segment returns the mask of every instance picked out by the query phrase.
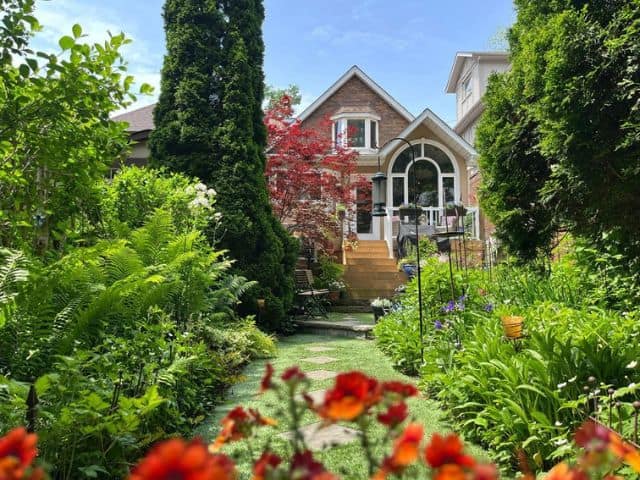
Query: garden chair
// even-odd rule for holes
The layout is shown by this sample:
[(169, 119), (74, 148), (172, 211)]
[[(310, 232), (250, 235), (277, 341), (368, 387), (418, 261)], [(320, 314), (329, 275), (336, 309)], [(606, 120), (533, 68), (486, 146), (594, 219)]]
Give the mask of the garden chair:
[(313, 275), (311, 270), (295, 270), (295, 280), (297, 300), (303, 314), (307, 317), (311, 319), (316, 316), (320, 316), (327, 317), (328, 315), (325, 305), (327, 296), (330, 290), (324, 289), (317, 289), (313, 287)]

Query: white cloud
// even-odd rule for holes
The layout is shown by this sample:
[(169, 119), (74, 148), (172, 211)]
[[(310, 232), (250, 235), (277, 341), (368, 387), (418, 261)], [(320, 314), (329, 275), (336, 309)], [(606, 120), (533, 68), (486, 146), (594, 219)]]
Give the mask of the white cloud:
[(81, 25), (83, 30), (82, 41), (86, 43), (102, 43), (109, 38), (109, 33), (116, 34), (123, 32), (133, 42), (120, 49), (128, 65), (128, 73), (136, 78), (136, 83), (133, 88), (136, 92), (141, 84), (147, 83), (153, 86), (155, 90), (152, 96), (138, 95), (138, 100), (126, 110), (130, 110), (155, 102), (159, 93), (160, 78), (163, 50), (156, 45), (152, 46), (145, 42), (137, 28), (135, 17), (122, 17), (120, 13), (109, 6), (109, 2), (90, 2), (79, 0), (57, 0), (50, 2), (38, 2), (35, 14), (44, 29), (35, 36), (33, 44), (36, 49), (52, 52), (60, 52), (58, 41), (62, 35), (71, 35), (72, 27), (76, 23)]
[(329, 25), (319, 25), (310, 32), (310, 36), (315, 39), (320, 41), (325, 42), (334, 47), (341, 47), (355, 45), (362, 47), (374, 49), (377, 51), (386, 49), (398, 52), (406, 50), (410, 46), (411, 42), (398, 36), (392, 36), (370, 31), (354, 30), (339, 30)]

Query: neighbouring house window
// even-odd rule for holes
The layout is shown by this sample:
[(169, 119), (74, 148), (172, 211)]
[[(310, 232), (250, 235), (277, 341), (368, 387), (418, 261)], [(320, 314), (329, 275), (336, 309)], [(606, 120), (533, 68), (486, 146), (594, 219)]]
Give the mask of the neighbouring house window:
[(462, 90), (463, 94), (463, 98), (465, 98), (472, 94), (471, 76), (470, 76), (465, 80), (463, 81)]
[(349, 114), (331, 118), (334, 121), (332, 134), (334, 143), (337, 145), (347, 146), (351, 148), (363, 150), (370, 150), (378, 148), (379, 124), (378, 118), (368, 114), (357, 115)]

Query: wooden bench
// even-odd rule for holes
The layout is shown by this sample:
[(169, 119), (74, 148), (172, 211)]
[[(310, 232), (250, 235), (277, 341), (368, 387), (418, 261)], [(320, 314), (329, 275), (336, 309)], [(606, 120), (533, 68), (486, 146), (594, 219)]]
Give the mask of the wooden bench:
[(305, 270), (295, 270), (295, 278), (296, 294), (299, 306), (302, 312), (306, 317), (311, 318), (318, 316), (327, 317), (326, 298), (329, 293), (328, 289), (317, 289), (313, 287), (313, 275), (311, 270), (303, 269)]

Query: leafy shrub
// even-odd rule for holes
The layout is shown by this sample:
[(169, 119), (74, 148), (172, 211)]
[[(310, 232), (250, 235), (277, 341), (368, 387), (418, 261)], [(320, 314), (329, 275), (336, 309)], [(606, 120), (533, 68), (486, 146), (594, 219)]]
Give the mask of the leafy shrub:
[[(513, 466), (515, 452), (524, 452), (532, 466), (540, 469), (550, 466), (553, 460), (569, 453), (566, 446), (567, 436), (587, 414), (582, 389), (592, 376), (604, 385), (624, 387), (631, 382), (640, 382), (639, 373), (626, 367), (640, 357), (640, 344), (629, 340), (640, 335), (637, 312), (625, 315), (602, 308), (599, 298), (590, 297), (585, 289), (585, 272), (576, 265), (575, 256), (570, 255), (553, 264), (551, 271), (543, 272), (524, 267), (501, 266), (491, 272), (474, 270), (454, 272), (453, 301), (448, 266), (431, 259), (425, 265), (422, 279), (425, 317), (424, 340), (425, 359), (420, 358), (420, 335), (418, 321), (416, 281), (410, 283), (398, 310), (384, 317), (375, 329), (377, 343), (401, 369), (409, 373), (420, 373), (424, 385), (448, 407), (451, 416), (467, 437), (491, 448), (497, 460), (506, 466)], [(501, 314), (524, 316), (526, 337), (516, 343), (506, 341), (499, 318)]]

